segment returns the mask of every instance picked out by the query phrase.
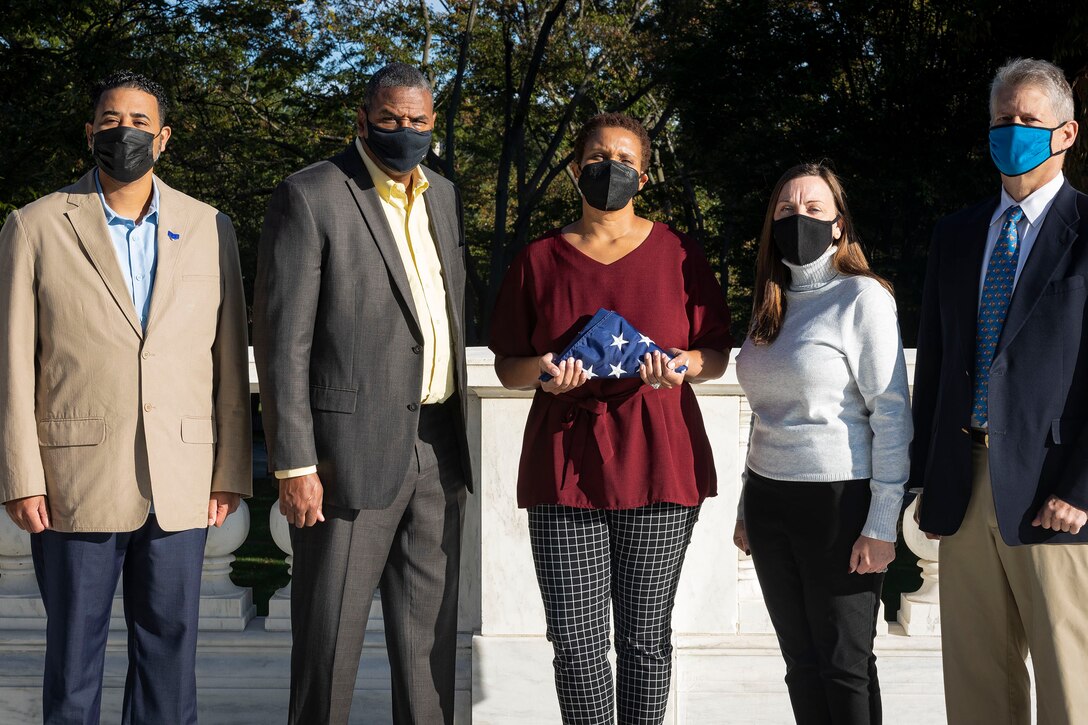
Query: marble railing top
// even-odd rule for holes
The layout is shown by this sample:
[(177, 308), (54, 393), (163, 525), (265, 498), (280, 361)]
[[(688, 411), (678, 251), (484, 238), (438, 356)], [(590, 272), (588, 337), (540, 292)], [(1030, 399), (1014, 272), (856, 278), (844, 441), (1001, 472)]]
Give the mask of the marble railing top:
[[(469, 388), (480, 397), (531, 397), (532, 393), (528, 391), (513, 391), (503, 388), (494, 371), (494, 354), (487, 347), (469, 347), (467, 351), (468, 377)], [(724, 375), (716, 379), (698, 384), (693, 387), (699, 395), (743, 395), (735, 375), (735, 361), (737, 350), (733, 350), (730, 357), (730, 363)], [(259, 393), (257, 372), (253, 359), (253, 351), (250, 347), (249, 356), (250, 360), (249, 369), (251, 393)], [(909, 380), (913, 380), (916, 350), (906, 348), (905, 355)]]

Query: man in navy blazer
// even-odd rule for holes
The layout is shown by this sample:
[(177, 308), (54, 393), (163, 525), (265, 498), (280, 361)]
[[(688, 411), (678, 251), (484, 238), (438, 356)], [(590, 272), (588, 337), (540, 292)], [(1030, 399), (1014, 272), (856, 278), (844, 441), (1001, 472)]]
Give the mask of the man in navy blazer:
[(1088, 546), (1088, 425), (1088, 198), (1070, 185), (1062, 173), (1063, 159), (1078, 134), (1072, 91), (1061, 70), (1045, 61), (1018, 59), (999, 69), (991, 89), (990, 151), (1003, 183), (999, 194), (939, 221), (934, 232), (924, 291), (916, 364), (911, 485), (923, 490), (919, 526), (932, 538), (941, 538), (941, 608), (946, 702), (949, 723), (1030, 723), (1030, 686), (1025, 661), (1030, 650), (1035, 673), (1038, 724), (1085, 722), (1088, 715)]

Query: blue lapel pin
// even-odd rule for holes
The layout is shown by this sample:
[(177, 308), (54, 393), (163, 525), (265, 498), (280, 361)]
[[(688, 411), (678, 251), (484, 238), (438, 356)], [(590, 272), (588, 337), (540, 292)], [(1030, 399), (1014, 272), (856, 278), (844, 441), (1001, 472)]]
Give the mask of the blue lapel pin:
[(167, 232), (168, 238), (172, 240), (176, 240), (180, 239), (180, 234), (168, 230)]

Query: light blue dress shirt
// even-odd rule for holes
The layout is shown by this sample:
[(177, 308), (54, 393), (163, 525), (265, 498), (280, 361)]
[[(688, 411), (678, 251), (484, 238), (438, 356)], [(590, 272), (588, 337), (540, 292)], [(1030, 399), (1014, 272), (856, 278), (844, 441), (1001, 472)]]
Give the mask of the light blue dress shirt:
[(153, 192), (148, 212), (140, 223), (117, 214), (106, 202), (96, 168), (95, 182), (119, 265), (127, 285), (136, 311), (142, 325), (146, 329), (157, 264), (157, 230), (159, 202), (159, 190), (153, 180)]

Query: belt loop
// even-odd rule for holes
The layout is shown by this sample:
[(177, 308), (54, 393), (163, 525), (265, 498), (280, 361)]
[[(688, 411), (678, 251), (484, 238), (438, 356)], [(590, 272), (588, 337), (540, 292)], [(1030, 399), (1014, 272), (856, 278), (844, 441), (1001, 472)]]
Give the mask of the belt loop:
[(961, 428), (962, 431), (970, 437), (972, 441), (983, 445), (984, 447), (989, 448), (989, 435), (987, 430), (972, 428)]

